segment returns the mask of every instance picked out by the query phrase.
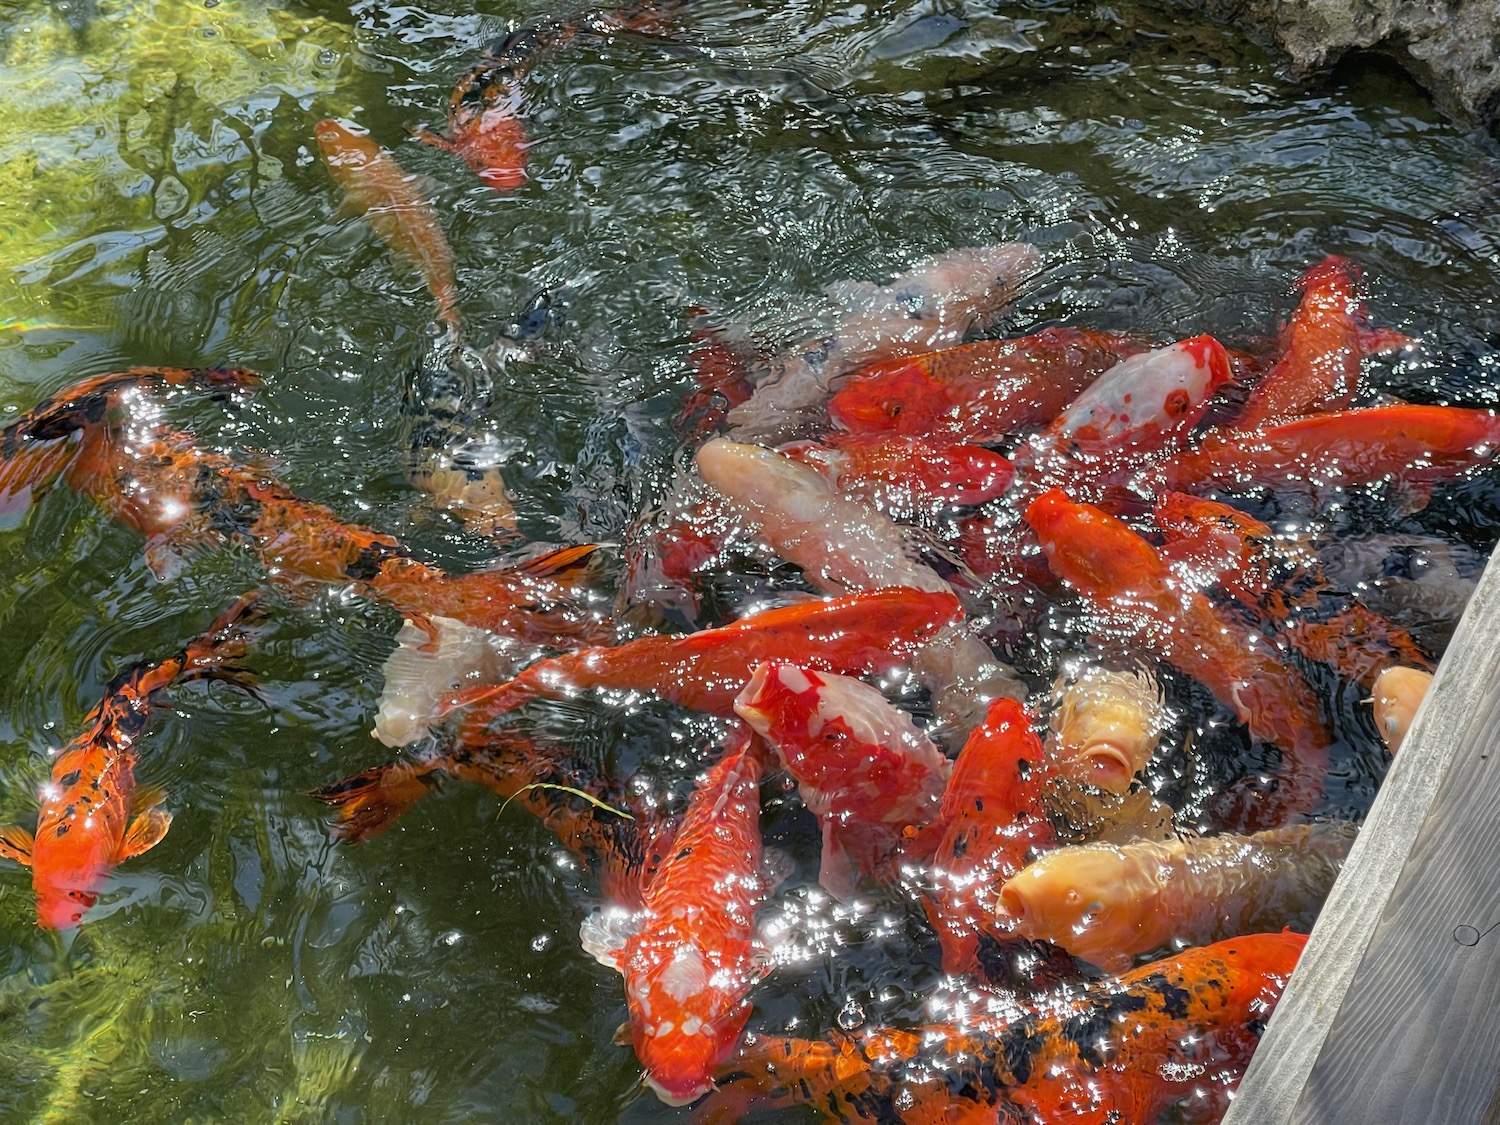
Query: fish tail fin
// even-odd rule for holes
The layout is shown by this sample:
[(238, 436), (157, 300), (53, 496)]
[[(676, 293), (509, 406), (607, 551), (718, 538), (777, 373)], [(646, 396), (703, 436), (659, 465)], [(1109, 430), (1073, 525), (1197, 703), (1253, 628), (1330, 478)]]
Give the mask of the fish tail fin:
[(535, 578), (548, 578), (563, 584), (582, 584), (594, 560), (594, 555), (600, 548), (601, 544), (583, 544), (558, 549), (526, 561), (515, 568), (516, 573)]
[(442, 772), (441, 758), (427, 761), (399, 760), (371, 768), (335, 781), (312, 792), (311, 796), (335, 809), (338, 817), (331, 831), (335, 838), (359, 843), (382, 832), (433, 789)]

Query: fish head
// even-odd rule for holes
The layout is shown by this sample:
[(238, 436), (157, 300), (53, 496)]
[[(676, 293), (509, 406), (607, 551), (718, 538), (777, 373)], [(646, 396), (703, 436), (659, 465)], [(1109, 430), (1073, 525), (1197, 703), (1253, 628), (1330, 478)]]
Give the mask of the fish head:
[(86, 911), (94, 905), (107, 872), (106, 865), (86, 862), (62, 866), (52, 861), (46, 849), (38, 851), (33, 867), (33, 885), (35, 893), (38, 923), (43, 929), (66, 930), (78, 925)]
[(702, 479), (723, 495), (748, 508), (752, 518), (764, 520), (770, 512), (780, 521), (793, 524), (814, 523), (823, 520), (836, 495), (832, 484), (816, 470), (762, 446), (718, 439), (704, 443), (695, 456), (695, 464)]
[(948, 387), (926, 373), (922, 357), (890, 360), (870, 366), (852, 375), (829, 402), (830, 415), (836, 424), (853, 433), (890, 433), (926, 435), (937, 429), (949, 403)]
[(492, 101), (466, 123), (454, 125), (454, 144), (480, 180), (494, 191), (511, 192), (527, 183), (526, 154), (529, 144), (521, 115), (519, 93), (513, 98), (509, 97)]
[(1112, 967), (1121, 948), (1136, 948), (1136, 921), (1142, 911), (1156, 907), (1129, 858), (1119, 849), (1106, 845), (1082, 845), (1050, 852), (1003, 884), (998, 897), (997, 918), (1001, 923), (1028, 938), (1053, 942), (1082, 958), (1105, 967)]
[(356, 131), (334, 118), (324, 118), (315, 126), (314, 135), (320, 154), (324, 161), (332, 167), (340, 167), (346, 165), (362, 165), (368, 161), (374, 149), (374, 144), (363, 131)]

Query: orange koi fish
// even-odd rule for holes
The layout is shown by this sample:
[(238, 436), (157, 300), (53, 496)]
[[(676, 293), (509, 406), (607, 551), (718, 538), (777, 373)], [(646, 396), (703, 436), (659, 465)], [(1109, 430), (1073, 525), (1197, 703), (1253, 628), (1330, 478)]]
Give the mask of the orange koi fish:
[(126, 402), (157, 386), (195, 386), (216, 395), (257, 387), (263, 382), (259, 374), (242, 368), (206, 368), (140, 367), (89, 377), (68, 386), (0, 429), (0, 513), (23, 511), (62, 473), (75, 452), (71, 440), (85, 428), (105, 424), (128, 410), (133, 404)]
[(853, 373), (828, 404), (834, 423), (857, 434), (885, 433), (921, 437), (945, 436), (964, 441), (996, 440), (1050, 422), (1100, 374), (1132, 355), (1148, 350), (1149, 344), (1129, 337), (1068, 327), (1052, 327), (1021, 338), (984, 341), (872, 364)]
[(247, 543), (258, 553), (274, 581), (294, 585), (303, 580), (354, 585), (363, 593), (412, 615), (441, 615), (538, 643), (561, 645), (604, 639), (612, 631), (567, 596), (595, 547), (564, 548), (513, 569), (449, 575), (420, 562), (395, 538), (340, 520), (328, 507), (301, 498), (265, 474), (198, 447), (188, 434), (158, 426), (134, 430), (82, 423), (84, 436), (65, 475), (72, 489), (93, 499), (105, 512), (147, 537), (147, 559), (159, 573), (167, 573), (183, 551), (202, 544)]
[(1026, 708), (1014, 699), (1002, 698), (993, 702), (983, 723), (969, 737), (954, 764), (937, 821), (943, 832), (931, 862), (934, 883), (924, 906), (941, 945), (945, 973), (973, 973), (978, 966), (980, 936), (992, 918), (996, 889), (1025, 865), (1033, 850), (1043, 851), (1055, 845), (1057, 839), (1043, 804), (1048, 778), (1045, 753)]
[(655, 873), (672, 838), (663, 825), (644, 826), (627, 794), (563, 752), (544, 748), (511, 731), (488, 731), (470, 722), (442, 744), (338, 780), (316, 790), (311, 795), (338, 811), (333, 836), (358, 843), (376, 836), (449, 777), (483, 785), (537, 817), (579, 859), (584, 869), (598, 877), (606, 900), (630, 907), (640, 906), (642, 885)]
[(1393, 665), (1383, 670), (1371, 686), (1375, 722), (1381, 737), (1392, 755), (1398, 752), (1433, 679), (1433, 673), (1424, 670)]
[(821, 443), (803, 442), (780, 447), (777, 452), (821, 471), (843, 494), (895, 515), (935, 513), (954, 506), (976, 506), (1004, 495), (1014, 477), (1014, 469), (1007, 458), (980, 445), (963, 443), (938, 443), (911, 436), (860, 435), (831, 433)]
[(1435, 483), (1456, 479), (1466, 471), (1490, 464), (1500, 436), (1500, 419), (1491, 411), (1439, 406), (1396, 405), (1317, 415), (1251, 432), (1238, 429), (1210, 432), (1192, 449), (1173, 455), (1138, 475), (1134, 487), (1141, 496), (1154, 496), (1169, 490), (1197, 493), (1212, 490), (1239, 492), (1261, 489), (1322, 499), (1341, 489), (1383, 482), (1394, 484), (1406, 512), (1424, 507)]
[(319, 153), (352, 208), (365, 215), (389, 249), (415, 266), (438, 304), (437, 318), (457, 334), (459, 329), (458, 294), (453, 252), (427, 196), (417, 185), (417, 178), (405, 172), (392, 154), (361, 131), (356, 131), (332, 118), (321, 120), (314, 129)]
[(890, 673), (947, 625), (956, 623), (963, 613), (954, 594), (897, 587), (820, 601), (812, 601), (752, 614), (726, 626), (681, 636), (646, 636), (612, 648), (592, 648), (536, 662), (506, 684), (473, 688), (449, 697), (449, 707), (473, 705), (491, 719), (535, 699), (567, 697), (592, 688), (650, 692), (676, 705), (732, 718), (735, 699), (758, 665), (771, 660), (793, 660), (819, 671), (847, 674)]
[(815, 1040), (750, 1036), (718, 1076), (718, 1090), (699, 1122), (728, 1124), (755, 1110), (807, 1103), (830, 1121), (879, 1121), (899, 1125), (1014, 1122), (1030, 1125), (1150, 1125), (1174, 1102), (1207, 1097), (1221, 1102), (1241, 1076), (1307, 939), (1304, 935), (1287, 932), (1249, 936), (1189, 950), (1109, 980), (1059, 1004), (1057, 1011), (970, 1029), (945, 1024), (908, 1030), (877, 1028)]
[(597, 917), (584, 924), (585, 945), (600, 961), (624, 975), (631, 1040), (649, 1086), (669, 1105), (687, 1105), (712, 1089), (714, 1071), (732, 1051), (752, 1010), (746, 993), (762, 974), (753, 947), (755, 911), (762, 898), (759, 784), (767, 751), (760, 739), (740, 728), (730, 747), (696, 787), (666, 860), (645, 888), (641, 910), (612, 929)]
[(1168, 536), (1162, 554), (1182, 561), (1193, 576), (1216, 584), (1252, 613), (1266, 632), (1283, 636), (1292, 648), (1309, 659), (1332, 665), (1341, 676), (1370, 690), (1382, 670), (1398, 664), (1429, 671), (1433, 665), (1413, 636), (1347, 596), (1340, 596), (1326, 580), (1315, 555), (1278, 539), (1268, 525), (1222, 503), (1169, 492), (1158, 500), (1154, 519)]
[(1059, 489), (1051, 489), (1030, 504), (1024, 518), (1039, 537), (1050, 568), (1066, 583), (1125, 630), (1141, 653), (1156, 653), (1180, 671), (1201, 681), (1246, 724), (1253, 740), (1275, 743), (1287, 756), (1270, 813), (1277, 816), (1309, 812), (1320, 796), (1331, 739), (1310, 686), (1298, 672), (1281, 663), (1248, 630), (1217, 610), (1201, 593), (1184, 587), (1155, 548), (1123, 522), (1092, 505), (1074, 503)]
[(0, 831), (0, 856), (31, 867), (39, 925), (57, 931), (75, 926), (96, 900), (113, 867), (152, 848), (165, 836), (173, 817), (157, 806), (161, 793), (137, 789), (134, 771), (139, 756), (135, 743), (146, 729), (155, 695), (172, 683), (216, 678), (254, 692), (250, 674), (234, 663), (245, 651), (247, 640), (244, 628), (255, 616), (256, 594), (240, 598), (213, 621), (208, 630), (177, 656), (161, 662), (139, 664), (116, 679), (86, 719), (84, 729), (55, 759), (34, 834), (14, 825)]
[(1398, 333), (1366, 328), (1366, 313), (1357, 293), (1361, 270), (1346, 259), (1331, 255), (1305, 273), (1297, 285), (1304, 295), (1285, 333), (1281, 358), (1252, 390), (1234, 428), (1249, 431), (1308, 415), (1346, 408), (1357, 391), (1362, 360), (1367, 356), (1409, 345), (1410, 339)]
[(823, 833), (819, 884), (841, 902), (852, 899), (861, 880), (881, 872), (888, 874), (907, 833), (925, 828), (937, 816), (950, 769), (947, 759), (905, 712), (894, 706), (874, 687), (846, 676), (826, 675), (780, 659), (761, 664), (734, 702), (735, 711), (774, 747), (782, 766), (795, 778), (804, 804), (819, 821)]

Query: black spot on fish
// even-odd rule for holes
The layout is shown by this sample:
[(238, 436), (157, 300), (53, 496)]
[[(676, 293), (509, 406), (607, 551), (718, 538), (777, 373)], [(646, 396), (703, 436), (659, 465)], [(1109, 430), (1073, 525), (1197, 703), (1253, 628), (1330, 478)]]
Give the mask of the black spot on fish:
[(1143, 982), (1143, 987), (1150, 988), (1161, 997), (1163, 1013), (1174, 1019), (1186, 1019), (1189, 1015), (1192, 997), (1190, 992), (1173, 984), (1163, 976), (1154, 975)]
[(71, 827), (71, 823), (65, 822), (58, 825), (55, 832), (55, 837), (60, 838), (68, 833)]
[(78, 783), (81, 777), (81, 770), (76, 769), (69, 772), (59, 779), (61, 785), (65, 788), (70, 788)]
[(1102, 995), (1084, 1011), (1063, 1021), (1061, 1025), (1061, 1034), (1076, 1046), (1081, 1059), (1093, 1067), (1102, 1066), (1106, 1060), (1100, 1049), (1113, 1033), (1121, 1017), (1141, 1011), (1148, 1006), (1148, 999), (1132, 991)]
[(1002, 1063), (1017, 1085), (1024, 1085), (1029, 1081), (1036, 1055), (1047, 1047), (1050, 1037), (1039, 1031), (1028, 1021), (1006, 1030), (997, 1047), (997, 1061)]
[(378, 544), (372, 544), (363, 548), (355, 560), (345, 567), (345, 574), (350, 578), (361, 581), (370, 581), (379, 575), (385, 562), (390, 556), (390, 551)]

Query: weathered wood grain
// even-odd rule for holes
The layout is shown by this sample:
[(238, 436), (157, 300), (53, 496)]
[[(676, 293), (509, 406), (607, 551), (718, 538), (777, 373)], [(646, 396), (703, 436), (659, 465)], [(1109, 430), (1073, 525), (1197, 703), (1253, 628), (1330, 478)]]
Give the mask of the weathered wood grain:
[(1420, 709), (1249, 1068), (1224, 1125), (1466, 1125), (1488, 1121), (1500, 1077), (1500, 927), (1500, 863), (1500, 567), (1488, 566)]

